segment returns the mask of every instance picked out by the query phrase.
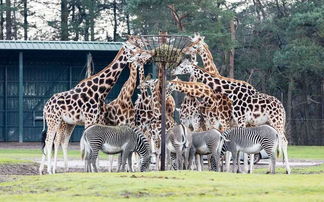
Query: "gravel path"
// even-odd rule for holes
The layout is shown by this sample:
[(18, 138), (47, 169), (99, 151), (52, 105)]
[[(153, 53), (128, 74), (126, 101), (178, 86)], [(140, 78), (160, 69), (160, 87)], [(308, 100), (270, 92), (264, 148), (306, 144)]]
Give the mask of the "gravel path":
[[(41, 153), (38, 159), (30, 159), (36, 163), (29, 164), (31, 163), (18, 164), (10, 165), (6, 164), (0, 165), (0, 175), (33, 175), (38, 174), (38, 169), (41, 158)], [(0, 148), (11, 149), (38, 149), (41, 147), (41, 143), (37, 142), (19, 143), (13, 142), (15, 143), (6, 143), (0, 142)], [(293, 167), (314, 166), (319, 165), (324, 163), (324, 159), (322, 160), (308, 160), (290, 159), (290, 166)], [(69, 165), (69, 172), (82, 172), (84, 167), (84, 163), (82, 160), (74, 159), (70, 159), (68, 163)], [(99, 169), (104, 172), (108, 170), (110, 164), (107, 156), (101, 156), (99, 163)], [(59, 156), (57, 164), (57, 172), (63, 172), (64, 165), (63, 158)], [(268, 167), (268, 159), (263, 159), (254, 167), (259, 168), (264, 168)], [(70, 143), (69, 150), (79, 150), (79, 142)], [(112, 169), (117, 171), (117, 160), (115, 156)], [(277, 161), (277, 167), (284, 167), (282, 160)]]

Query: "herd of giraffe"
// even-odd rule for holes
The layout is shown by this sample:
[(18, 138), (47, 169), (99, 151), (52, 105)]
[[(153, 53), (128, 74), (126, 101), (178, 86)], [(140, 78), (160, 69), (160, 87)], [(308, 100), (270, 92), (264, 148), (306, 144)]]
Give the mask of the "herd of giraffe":
[[(152, 149), (158, 159), (160, 155), (161, 113), (161, 79), (153, 80), (144, 76), (144, 66), (154, 55), (154, 51), (144, 50), (145, 43), (138, 36), (130, 36), (111, 63), (98, 73), (80, 82), (70, 90), (55, 94), (46, 102), (43, 113), (44, 119), (43, 138), (45, 142), (41, 165), (38, 171), (42, 174), (47, 157), (47, 172), (51, 174), (56, 171), (57, 151), (61, 144), (63, 152), (65, 165), (67, 171), (67, 149), (69, 140), (75, 125), (82, 125), (86, 128), (95, 124), (116, 126), (125, 124), (141, 129), (151, 143)], [(173, 117), (175, 110), (175, 102), (172, 96), (171, 91), (178, 91), (186, 94), (179, 110), (181, 123), (195, 131), (208, 130), (214, 128), (223, 131), (234, 126), (244, 127), (261, 125), (266, 123), (272, 126), (278, 131), (283, 150), (283, 154), (286, 165), (286, 172), (290, 174), (287, 152), (287, 141), (285, 137), (285, 111), (281, 102), (275, 97), (258, 92), (253, 86), (246, 82), (224, 77), (220, 75), (213, 61), (212, 55), (203, 37), (198, 34), (191, 38), (191, 43), (182, 50), (183, 54), (190, 55), (192, 60), (185, 59), (172, 71), (172, 75), (190, 74), (190, 81), (182, 81), (177, 78), (168, 82), (166, 104), (166, 121), (167, 131), (176, 125)], [(123, 85), (117, 98), (105, 105), (105, 99), (126, 66), (131, 70), (128, 80)], [(131, 98), (137, 86), (140, 92), (134, 105)], [(201, 57), (204, 68), (198, 67), (196, 61), (197, 54)], [(163, 73), (160, 67), (158, 77), (162, 78)], [(54, 153), (53, 166), (51, 157), (54, 144)], [(137, 73), (139, 77), (140, 85), (137, 85)]]

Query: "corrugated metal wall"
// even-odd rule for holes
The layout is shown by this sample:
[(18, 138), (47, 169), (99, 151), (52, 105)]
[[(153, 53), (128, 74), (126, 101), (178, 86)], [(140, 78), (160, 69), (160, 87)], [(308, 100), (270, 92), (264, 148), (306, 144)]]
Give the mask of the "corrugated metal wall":
[[(78, 82), (84, 78), (87, 51), (23, 51), (24, 63), (24, 95), (23, 99), (24, 105), (24, 130), (23, 141), (40, 141), (40, 135), (43, 125), (43, 121), (37, 121), (37, 117), (42, 116), (42, 112), (44, 104), (54, 93), (65, 91), (75, 86)], [(0, 50), (0, 141), (18, 141), (18, 88), (19, 84), (18, 51), (8, 51)], [(95, 66), (95, 72), (98, 72), (112, 61), (117, 52), (99, 51), (91, 52)], [(127, 80), (129, 72), (127, 67), (119, 79), (116, 85), (108, 96), (107, 100), (112, 100), (118, 95), (121, 85)], [(75, 130), (71, 139), (73, 141), (79, 141), (83, 128), (79, 126)]]

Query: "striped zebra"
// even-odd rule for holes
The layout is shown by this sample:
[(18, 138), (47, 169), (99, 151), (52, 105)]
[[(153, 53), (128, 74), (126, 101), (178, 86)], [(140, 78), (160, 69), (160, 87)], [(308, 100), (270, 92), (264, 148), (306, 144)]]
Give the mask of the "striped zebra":
[(202, 171), (203, 169), (203, 155), (210, 155), (209, 162), (211, 166), (211, 170), (216, 171), (220, 171), (220, 166), (219, 168), (221, 151), (223, 147), (225, 137), (224, 139), (223, 135), (218, 130), (214, 129), (211, 129), (206, 131), (200, 132), (193, 132), (192, 135), (192, 146), (190, 149), (189, 160), (189, 164), (191, 167), (193, 160), (194, 156), (195, 157), (196, 165), (198, 171)]
[(170, 154), (171, 164), (173, 169), (176, 170), (188, 169), (189, 165), (188, 162), (190, 149), (192, 144), (192, 135), (190, 129), (183, 125), (184, 124), (179, 124), (168, 130), (166, 136), (166, 147), (168, 151), (167, 151), (169, 156)]
[(80, 142), (81, 154), (82, 157), (85, 161), (85, 171), (89, 172), (93, 171), (98, 172), (96, 164), (96, 159), (97, 159), (99, 150), (107, 154), (121, 154), (120, 161), (118, 167), (118, 171), (124, 172), (125, 168), (126, 160), (128, 160), (129, 169), (132, 173), (132, 162), (131, 158), (133, 152), (137, 152), (140, 157), (140, 171), (142, 172), (147, 170), (150, 164), (151, 158), (151, 150), (150, 145), (147, 140), (144, 134), (140, 132), (140, 130), (136, 128), (131, 128), (128, 126), (112, 126), (94, 125), (87, 128), (84, 132)]
[[(223, 150), (221, 151), (228, 151), (232, 153), (233, 159), (233, 172), (240, 172), (240, 163), (239, 152), (243, 152), (249, 154), (254, 154), (259, 153), (263, 148), (267, 154), (270, 158), (269, 170), (268, 174), (269, 173), (275, 174), (276, 152), (278, 148), (280, 153), (280, 146), (279, 142), (280, 140), (278, 132), (272, 127), (268, 125), (262, 125), (257, 127), (247, 128), (233, 128), (228, 130), (223, 133), (224, 137), (227, 139), (224, 143)], [(229, 159), (226, 159), (226, 164), (228, 165)], [(236, 169), (236, 163), (238, 167), (236, 171)], [(253, 161), (251, 159), (251, 164)], [(228, 166), (227, 170), (229, 170)]]

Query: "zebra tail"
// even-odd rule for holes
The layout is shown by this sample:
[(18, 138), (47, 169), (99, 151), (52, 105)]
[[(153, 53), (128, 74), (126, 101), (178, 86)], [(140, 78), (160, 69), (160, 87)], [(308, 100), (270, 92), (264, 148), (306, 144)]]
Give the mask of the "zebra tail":
[(182, 134), (183, 140), (182, 142), (178, 142), (175, 138), (174, 141), (175, 143), (179, 145), (185, 145), (186, 147), (185, 143), (187, 142), (186, 134), (185, 136), (186, 133), (185, 128), (183, 125), (184, 124), (179, 124), (182, 126), (183, 132)]
[(90, 155), (91, 151), (91, 149), (88, 141), (85, 136), (84, 134), (81, 138), (80, 143), (81, 159), (84, 160)]
[(225, 142), (230, 142), (230, 140), (226, 139), (226, 137), (222, 134), (220, 134), (220, 136), (223, 140), (224, 139)]
[(279, 134), (277, 134), (278, 143), (277, 150), (277, 158), (279, 158), (282, 154), (282, 148), (283, 150), (282, 142), (281, 138)]

